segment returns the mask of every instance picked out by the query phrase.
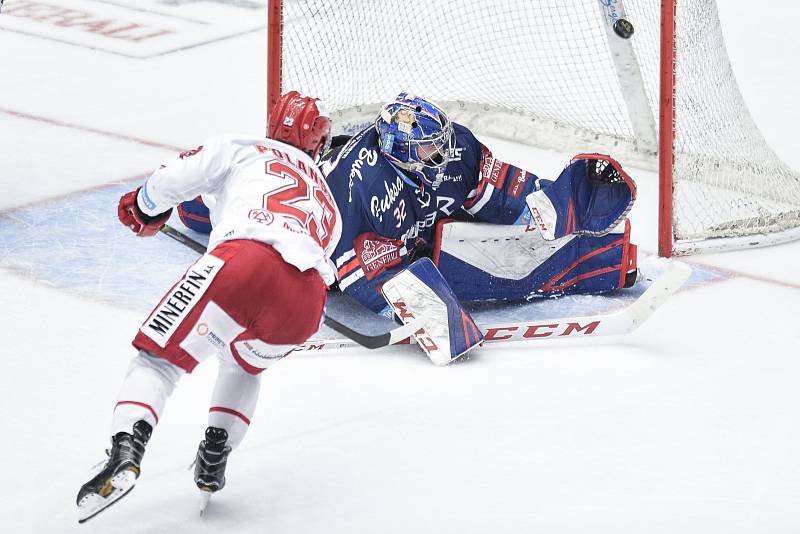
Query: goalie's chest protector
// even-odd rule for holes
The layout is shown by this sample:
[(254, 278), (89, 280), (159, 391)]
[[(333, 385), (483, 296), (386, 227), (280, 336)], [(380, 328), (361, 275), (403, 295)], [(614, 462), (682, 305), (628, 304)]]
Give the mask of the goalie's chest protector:
[(420, 187), (382, 156), (377, 148), (377, 135), (371, 127), (357, 135), (344, 149), (336, 166), (327, 178), (342, 214), (345, 228), (343, 235), (357, 235), (363, 232), (372, 231), (389, 238), (400, 239), (412, 246), (417, 237), (432, 242), (436, 221), (450, 215), (462, 207), (468, 193), (475, 185), (477, 173), (469, 168), (462, 156), (466, 149), (456, 148), (454, 156), (432, 186)]

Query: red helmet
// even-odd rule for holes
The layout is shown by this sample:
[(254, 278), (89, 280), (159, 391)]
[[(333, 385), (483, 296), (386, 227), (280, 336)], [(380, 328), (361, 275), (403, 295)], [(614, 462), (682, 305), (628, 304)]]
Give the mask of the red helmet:
[(331, 121), (324, 105), (319, 99), (303, 96), (296, 91), (290, 91), (280, 97), (272, 109), (269, 118), (268, 134), (269, 138), (289, 144), (307, 153), (315, 160), (328, 147), (330, 140)]

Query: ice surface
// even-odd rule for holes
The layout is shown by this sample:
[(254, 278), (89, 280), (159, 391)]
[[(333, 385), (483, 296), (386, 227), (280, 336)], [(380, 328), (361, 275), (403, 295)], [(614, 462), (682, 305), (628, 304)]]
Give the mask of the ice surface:
[[(132, 350), (128, 342), (155, 302), (195, 256), (165, 236), (140, 240), (116, 222), (116, 199), (175, 149), (190, 147), (221, 131), (263, 132), (265, 34), (247, 32), (266, 18), (257, 2), (75, 1), (68, 6), (95, 18), (154, 25), (173, 18), (170, 29), (191, 28), (161, 47), (54, 25), (55, 16), (38, 22), (11, 19), (8, 10), (23, 1), (8, 0), (0, 19), (0, 289), (2, 328), (0, 531), (19, 533), (91, 532), (258, 533), (598, 532), (603, 533), (787, 533), (800, 531), (800, 426), (800, 373), (797, 299), (800, 294), (800, 244), (689, 259), (696, 269), (689, 287), (668, 301), (641, 329), (626, 337), (488, 346), (473, 352), (468, 360), (437, 369), (414, 346), (382, 351), (347, 350), (292, 355), (265, 373), (260, 402), (247, 438), (230, 459), (228, 487), (213, 499), (203, 520), (196, 516), (196, 489), (187, 470), (203, 432), (216, 366), (209, 362), (182, 380), (149, 444), (137, 490), (111, 509), (79, 528), (73, 500), (93, 464), (104, 457), (111, 410)], [(793, 67), (800, 7), (789, 0), (773, 0), (767, 7), (740, 0), (726, 0), (719, 5), (733, 65), (755, 118), (782, 159), (800, 169), (800, 110), (795, 101), (800, 76)], [(641, 246), (643, 271), (651, 276), (662, 267), (655, 257), (655, 183), (651, 173), (634, 172), (641, 193), (634, 211), (633, 239)], [(569, 156), (488, 139), (497, 156), (521, 163), (544, 176), (557, 173)], [(642, 288), (617, 298), (580, 297), (532, 303), (523, 311), (547, 317), (618, 306)], [(41, 11), (68, 3), (34, 2)]]

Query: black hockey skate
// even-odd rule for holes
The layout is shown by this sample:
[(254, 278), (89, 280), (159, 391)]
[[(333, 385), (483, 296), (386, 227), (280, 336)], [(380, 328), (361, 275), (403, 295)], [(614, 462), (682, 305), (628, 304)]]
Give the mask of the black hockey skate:
[(113, 436), (111, 449), (106, 451), (109, 457), (102, 470), (93, 478), (81, 487), (77, 497), (77, 504), (79, 512), (79, 524), (87, 521), (116, 502), (131, 491), (140, 473), (140, 466), (147, 442), (150, 438), (152, 431), (151, 425), (141, 419), (133, 425), (133, 435), (124, 432), (120, 432)]
[(200, 442), (197, 453), (194, 473), (195, 481), (199, 489), (213, 493), (220, 490), (225, 486), (225, 472), (228, 456), (231, 451), (231, 447), (226, 445), (228, 434), (224, 429), (213, 427), (208, 427), (205, 432), (205, 440)]
[(637, 280), (640, 275), (639, 269), (638, 268), (627, 272), (624, 283), (622, 287), (624, 288), (628, 288), (632, 287), (636, 284)]
[(196, 458), (194, 474), (195, 482), (201, 491), (200, 514), (203, 515), (211, 495), (225, 487), (225, 471), (228, 457), (232, 448), (226, 444), (228, 437), (227, 430), (215, 427), (208, 427), (205, 432), (205, 440), (200, 442)]

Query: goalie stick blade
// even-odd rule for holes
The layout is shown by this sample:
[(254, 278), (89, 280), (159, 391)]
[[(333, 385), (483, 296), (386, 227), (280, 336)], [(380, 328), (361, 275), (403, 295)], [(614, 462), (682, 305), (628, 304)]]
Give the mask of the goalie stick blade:
[(569, 318), (559, 318), (526, 323), (508, 323), (491, 326), (481, 326), (485, 337), (485, 342), (540, 340), (546, 338), (554, 339), (568, 337), (575, 338), (595, 336), (605, 336), (626, 334), (635, 330), (651, 316), (653, 312), (681, 287), (691, 274), (691, 268), (684, 264), (673, 262), (633, 303), (621, 310), (610, 314)]
[[(667, 268), (636, 301), (621, 311), (612, 314), (521, 323), (509, 323), (494, 325), (479, 325), (484, 335), (484, 343), (511, 341), (538, 340), (549, 338), (616, 335), (632, 332), (650, 317), (654, 311), (682, 286), (693, 271), (688, 265), (673, 261)], [(348, 339), (318, 340), (309, 340), (292, 351), (317, 350), (362, 346), (371, 349), (402, 343), (421, 327), (427, 317), (423, 316), (406, 325), (375, 336), (364, 335), (329, 317), (325, 317), (325, 324)], [(182, 244), (200, 253), (206, 253), (206, 246), (166, 224), (161, 231)]]
[(366, 335), (356, 331), (336, 320), (328, 316), (324, 317), (324, 324), (339, 333), (361, 346), (370, 349), (375, 349), (398, 343), (408, 338), (422, 327), (428, 315), (424, 315), (415, 319), (407, 324), (378, 335)]
[[(683, 285), (692, 272), (691, 268), (682, 263), (672, 262), (662, 274), (655, 279), (648, 289), (631, 304), (617, 312), (592, 316), (570, 317), (541, 320), (526, 322), (478, 325), (484, 335), (484, 343), (493, 343), (515, 341), (534, 341), (548, 339), (591, 337), (626, 334), (632, 332), (648, 319), (653, 313), (660, 306)], [(356, 343), (349, 339), (331, 339), (329, 340), (311, 340), (294, 350), (319, 350), (355, 347)]]
[(692, 274), (692, 268), (685, 264), (678, 262), (672, 262), (667, 268), (633, 304), (624, 310), (631, 322), (631, 330), (635, 329), (652, 315), (654, 311), (658, 308), (684, 284)]

